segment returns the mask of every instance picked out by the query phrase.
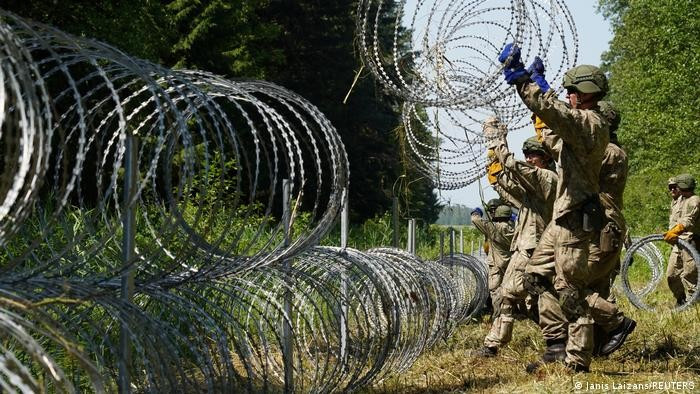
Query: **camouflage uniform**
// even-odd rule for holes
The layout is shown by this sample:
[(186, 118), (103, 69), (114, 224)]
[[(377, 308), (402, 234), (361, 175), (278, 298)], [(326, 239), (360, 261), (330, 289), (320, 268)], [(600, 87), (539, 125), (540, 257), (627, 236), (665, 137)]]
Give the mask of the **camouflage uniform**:
[[(610, 332), (619, 327), (623, 322), (624, 316), (616, 304), (608, 300), (612, 279), (619, 269), (621, 252), (623, 245), (623, 238), (626, 231), (626, 222), (622, 214), (623, 200), (623, 194), (628, 172), (628, 163), (627, 156), (623, 149), (614, 144), (608, 143), (599, 176), (600, 191), (599, 196), (601, 204), (605, 212), (605, 224), (600, 237), (591, 240), (588, 261), (589, 277), (585, 295), (593, 320), (606, 332)], [(549, 319), (548, 324), (553, 325), (556, 330), (566, 318), (559, 308), (554, 307), (549, 311), (550, 315), (559, 316), (559, 319)], [(547, 327), (545, 331), (553, 329)]]
[(589, 269), (590, 273), (589, 286), (591, 293), (586, 295), (586, 300), (591, 310), (591, 314), (597, 324), (601, 326), (608, 333), (622, 324), (624, 317), (616, 304), (609, 301), (610, 289), (613, 280), (619, 270), (621, 250), (624, 245), (624, 237), (627, 232), (626, 222), (622, 214), (623, 204), (623, 195), (628, 173), (628, 162), (627, 155), (623, 149), (616, 144), (608, 143), (600, 172), (600, 201), (605, 213), (605, 224), (600, 237), (593, 240), (589, 258)]
[[(667, 270), (667, 280), (669, 287), (677, 300), (682, 301), (686, 299), (686, 293), (690, 298), (697, 290), (698, 271), (695, 261), (689, 253), (681, 249), (678, 245), (674, 245), (669, 258)], [(700, 249), (700, 197), (696, 195), (692, 195), (688, 197), (680, 196), (672, 202), (671, 215), (669, 221), (669, 229), (678, 224), (682, 224), (686, 230), (677, 237), (692, 244), (696, 249)]]
[[(539, 301), (541, 325), (545, 336), (560, 336), (562, 327), (560, 315), (549, 311), (561, 310), (560, 303), (567, 306), (569, 317), (566, 363), (573, 365), (589, 366), (593, 348), (593, 322), (585, 298), (585, 289), (589, 286), (591, 274), (588, 262), (591, 243), (600, 236), (599, 228), (589, 231), (584, 230), (583, 215), (584, 207), (599, 203), (599, 175), (605, 151), (609, 141), (609, 125), (605, 118), (595, 110), (570, 109), (566, 103), (557, 99), (554, 91), (543, 93), (535, 83), (518, 84), (518, 92), (526, 105), (550, 127), (550, 134), (544, 137), (544, 143), (552, 153), (558, 164), (557, 196), (554, 203), (553, 220), (548, 224), (525, 272), (551, 279), (556, 292), (548, 291), (542, 294)], [(555, 332), (546, 332), (545, 328), (556, 327)]]
[(510, 220), (506, 221), (487, 221), (475, 214), (471, 214), (472, 223), (478, 230), (484, 234), (490, 245), (487, 261), (489, 272), (488, 283), (494, 312), (494, 316), (499, 316), (501, 300), (499, 289), (503, 280), (503, 276), (511, 256), (510, 247), (513, 238), (514, 230), (513, 224)]
[(484, 341), (484, 347), (495, 348), (506, 344), (511, 340), (513, 325), (513, 308), (519, 302), (525, 300), (527, 293), (523, 284), (523, 273), (544, 229), (551, 219), (554, 200), (556, 196), (557, 178), (556, 173), (547, 169), (541, 169), (524, 161), (516, 160), (513, 154), (508, 150), (505, 138), (501, 138), (492, 143), (491, 148), (504, 169), (497, 177), (497, 183), (494, 187), (500, 196), (519, 208), (519, 213), (512, 242), (510, 246), (512, 256), (504, 275), (503, 283), (501, 287), (501, 313), (494, 321), (490, 331)]

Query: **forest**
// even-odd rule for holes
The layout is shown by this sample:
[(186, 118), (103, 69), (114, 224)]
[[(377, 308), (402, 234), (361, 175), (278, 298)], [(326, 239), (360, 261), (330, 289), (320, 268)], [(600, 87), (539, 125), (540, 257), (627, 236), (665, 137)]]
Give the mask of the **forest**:
[[(385, 93), (366, 70), (360, 73), (358, 81), (352, 84), (361, 64), (354, 42), (356, 2), (336, 0), (317, 1), (247, 0), (101, 1), (97, 2), (40, 0), (36, 1), (2, 0), (2, 7), (21, 16), (54, 26), (70, 33), (106, 42), (129, 54), (169, 67), (204, 70), (233, 79), (259, 79), (279, 84), (305, 97), (325, 114), (342, 137), (350, 163), (350, 181), (351, 221), (358, 224), (369, 218), (380, 216), (392, 207), (392, 197), (399, 197), (402, 218), (418, 217), (425, 223), (433, 223), (437, 218), (440, 208), (432, 181), (420, 175), (399, 149), (397, 129), (400, 125), (400, 103)], [(387, 9), (388, 16), (396, 12), (393, 5)]]
[[(16, 236), (3, 246), (8, 298), (0, 296), (0, 313), (10, 309), (59, 345), (50, 347), (76, 371), (80, 362), (108, 365), (114, 388), (120, 385), (129, 344), (125, 332), (145, 341), (131, 348), (146, 362), (131, 369), (135, 375), (148, 369), (162, 386), (149, 386), (151, 377), (136, 379), (146, 388), (196, 387), (205, 380), (209, 392), (230, 389), (222, 375), (238, 378), (248, 391), (280, 391), (290, 370), (309, 372), (307, 384), (333, 391), (333, 375), (350, 388), (375, 392), (570, 391), (574, 381), (562, 368), (527, 376), (521, 367), (544, 350), (537, 325), (525, 319), (502, 357), (482, 362), (466, 353), (480, 346), (490, 326), (489, 314), (477, 314), (489, 293), (480, 233), (468, 227), (459, 243), (468, 245), (458, 264), (444, 264), (444, 242), (456, 227), (470, 225), (470, 206), (442, 204), (435, 189), (437, 182), (415, 165), (407, 151), (401, 101), (376, 79), (361, 58), (356, 29), (358, 1), (344, 0), (132, 0), (110, 1), (0, 0), (0, 8), (77, 36), (102, 41), (122, 52), (168, 68), (209, 71), (232, 81), (265, 80), (297, 92), (328, 118), (340, 137), (349, 161), (350, 236), (339, 229), (340, 203), (323, 213), (295, 212), (301, 193), (271, 201), (276, 189), (247, 201), (245, 183), (259, 175), (243, 174), (241, 184), (226, 184), (226, 171), (235, 172), (245, 165), (230, 159), (219, 167), (195, 163), (203, 150), (215, 164), (233, 156), (197, 140), (187, 146), (153, 136), (141, 139), (141, 146), (163, 148), (169, 165), (153, 164), (148, 175), (167, 173), (176, 181), (155, 179), (137, 217), (126, 166), (98, 176), (112, 179), (107, 195), (124, 186), (123, 200), (101, 196), (102, 189), (89, 187), (96, 177), (92, 162), (113, 160), (111, 148), (122, 134), (96, 142), (108, 154), (78, 159), (87, 161), (75, 200), (52, 201), (53, 194), (37, 192), (42, 200), (31, 213), (22, 212), (25, 227), (10, 228)], [(630, 164), (623, 211), (633, 237), (667, 231), (670, 201), (666, 180), (683, 172), (700, 178), (700, 99), (694, 83), (700, 72), (700, 2), (693, 0), (598, 0), (598, 10), (612, 25), (613, 37), (600, 65), (611, 82), (607, 98), (617, 106), (622, 118), (618, 134)], [(695, 380), (700, 369), (697, 349), (698, 305), (682, 311), (669, 310), (670, 296), (660, 278), (670, 246), (658, 241), (656, 266), (627, 265), (636, 290), (653, 281), (661, 289), (644, 296), (660, 311), (636, 309), (620, 295), (620, 307), (640, 324), (627, 346), (613, 356), (597, 361), (589, 382), (607, 384), (634, 373), (647, 379)], [(72, 142), (81, 140), (72, 132), (86, 125), (70, 111), (89, 101), (97, 136), (104, 112), (92, 86), (86, 76), (77, 103), (56, 101), (54, 118), (78, 125), (60, 136), (66, 148), (57, 162), (74, 163)], [(296, 367), (275, 363), (286, 375), (256, 380), (254, 369), (269, 356), (287, 362), (299, 356)], [(412, 30), (377, 31), (384, 45), (409, 48)], [(405, 222), (417, 217), (419, 246), (414, 254), (384, 246), (410, 244)], [(85, 56), (75, 75), (100, 75), (88, 71), (111, 63)], [(388, 23), (400, 17), (402, 1), (382, 1)], [(70, 192), (70, 166), (49, 180)], [(280, 101), (269, 105), (301, 125), (304, 120)], [(368, 372), (367, 380), (347, 376), (346, 360), (359, 360), (356, 371)], [(273, 100), (256, 91), (258, 101), (230, 104), (262, 108)], [(427, 121), (411, 132), (436, 143)], [(74, 359), (83, 345), (104, 360)], [(191, 119), (180, 115), (183, 130), (197, 130), (197, 110)], [(201, 91), (219, 100), (215, 77)], [(299, 243), (306, 225), (332, 230), (312, 234)], [(133, 116), (133, 124), (156, 123), (156, 116)], [(302, 356), (334, 355), (311, 366)], [(33, 343), (30, 336), (18, 330), (13, 343)], [(288, 348), (291, 329), (300, 334), (295, 351)], [(198, 170), (208, 173), (206, 177), (192, 176), (192, 182), (172, 186)], [(70, 376), (79, 388), (89, 387), (85, 375)], [(398, 236), (392, 208), (396, 199), (401, 222)], [(135, 298), (123, 297), (135, 288), (132, 267), (138, 268)], [(312, 167), (307, 191), (320, 183)], [(320, 202), (333, 201), (326, 189), (318, 191)], [(136, 113), (153, 103), (123, 106)], [(178, 196), (183, 210), (173, 209), (171, 195)], [(127, 235), (129, 219), (141, 230)], [(341, 158), (335, 145), (322, 152)], [(129, 90), (127, 101), (147, 95)], [(51, 59), (50, 53), (37, 46), (33, 52)], [(243, 144), (241, 159), (255, 150)], [(166, 349), (152, 353), (143, 343)], [(74, 349), (70, 337), (74, 333), (80, 339)], [(179, 360), (195, 360), (180, 369)], [(162, 371), (185, 371), (180, 377)], [(219, 201), (234, 200), (233, 209)], [(412, 67), (409, 55), (400, 63)], [(154, 90), (167, 84), (157, 79)], [(262, 124), (262, 115), (249, 123)], [(105, 122), (115, 130), (122, 124)]]
[[(399, 196), (402, 218), (417, 217), (427, 224), (436, 221), (441, 208), (430, 180), (420, 175), (400, 147), (398, 138), (401, 126), (399, 103), (385, 92), (362, 65), (355, 42), (355, 1), (331, 0), (325, 1), (245, 0), (103, 1), (97, 2), (38, 0), (34, 1), (4, 0), (3, 8), (32, 19), (55, 26), (71, 33), (104, 41), (130, 54), (170, 67), (207, 70), (233, 79), (262, 79), (277, 83), (299, 93), (320, 108), (340, 133), (350, 160), (350, 178), (351, 221), (357, 224), (390, 211), (392, 197)], [(633, 1), (623, 0), (600, 0), (599, 10), (612, 23), (614, 35), (601, 66), (609, 73), (611, 90), (609, 97), (620, 109), (622, 120), (619, 132), (621, 142), (630, 157), (630, 176), (625, 194), (625, 213), (633, 233), (641, 235), (660, 231), (664, 225), (669, 203), (664, 185), (669, 176), (685, 172), (697, 175), (700, 171), (700, 119), (697, 115), (700, 98), (691, 87), (700, 70), (700, 52), (696, 35), (700, 23), (698, 2), (690, 0)], [(388, 15), (396, 11), (397, 2), (390, 2)], [(410, 31), (404, 31), (403, 43), (410, 39)]]

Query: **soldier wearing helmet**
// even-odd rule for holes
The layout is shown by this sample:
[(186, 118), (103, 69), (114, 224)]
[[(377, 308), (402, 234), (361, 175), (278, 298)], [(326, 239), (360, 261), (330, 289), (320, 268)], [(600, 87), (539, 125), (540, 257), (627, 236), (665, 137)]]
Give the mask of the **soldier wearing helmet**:
[[(554, 200), (556, 196), (557, 178), (555, 171), (549, 170), (552, 161), (551, 157), (537, 137), (531, 137), (524, 142), (522, 149), (526, 160), (517, 160), (509, 150), (504, 135), (494, 133), (502, 128), (497, 120), (491, 119), (484, 124), (484, 135), (490, 139), (489, 148), (493, 152), (490, 156), (498, 166), (488, 165), (489, 179), (499, 195), (519, 209), (519, 213), (515, 226), (515, 232), (510, 248), (512, 256), (505, 271), (501, 291), (501, 303), (500, 314), (494, 320), (482, 348), (476, 351), (475, 355), (483, 357), (492, 357), (496, 355), (499, 348), (507, 344), (512, 338), (515, 307), (523, 303), (528, 295), (523, 284), (523, 272), (546, 226), (551, 219)], [(552, 332), (545, 335), (549, 344), (557, 343), (559, 358), (565, 357), (564, 344), (567, 332), (562, 326), (557, 332)], [(535, 127), (544, 128), (543, 124), (536, 122)]]
[(692, 244), (696, 249), (700, 249), (700, 197), (694, 194), (696, 179), (690, 174), (681, 174), (669, 180), (669, 189), (674, 199), (672, 203), (669, 225), (669, 229), (664, 235), (664, 240), (673, 245), (667, 268), (667, 282), (679, 306), (685, 304), (688, 297), (692, 298), (697, 290), (698, 271), (695, 261), (687, 251), (678, 247), (677, 243), (678, 239), (682, 239)]
[[(569, 321), (565, 364), (571, 371), (588, 371), (593, 351), (593, 320), (586, 296), (590, 291), (590, 272), (588, 264), (591, 241), (599, 238), (604, 216), (599, 199), (599, 175), (609, 138), (609, 122), (600, 112), (598, 103), (608, 91), (607, 77), (599, 68), (589, 65), (576, 66), (564, 74), (563, 86), (567, 92), (568, 104), (558, 99), (544, 78), (544, 65), (537, 56), (527, 71), (520, 59), (520, 49), (509, 43), (498, 58), (504, 65), (504, 75), (507, 83), (514, 85), (524, 104), (549, 127), (549, 136), (543, 136), (543, 142), (557, 162), (558, 185), (552, 220), (545, 230), (526, 268), (526, 282), (530, 284), (531, 291), (540, 293), (540, 326), (555, 325), (560, 321), (543, 321), (543, 316), (549, 316), (543, 310), (561, 310)], [(548, 360), (544, 359), (527, 367), (529, 372)]]
[[(492, 198), (486, 203), (485, 208), (488, 213), (487, 218), (493, 218), (495, 214), (495, 211), (498, 206), (502, 204), (502, 200), (499, 198)], [(489, 260), (490, 244), (489, 240), (485, 237), (483, 245), (483, 250), (486, 255), (487, 253), (487, 260)]]
[(617, 141), (616, 132), (621, 120), (620, 113), (610, 101), (600, 101), (599, 105), (600, 111), (609, 123), (610, 143), (606, 146), (599, 177), (600, 192), (599, 197), (604, 213), (604, 224), (599, 238), (594, 238), (590, 244), (589, 261), (589, 293), (585, 296), (598, 332), (594, 353), (600, 355), (608, 355), (621, 347), (627, 337), (636, 328), (636, 321), (624, 316), (617, 304), (609, 300), (612, 281), (619, 271), (621, 252), (627, 231), (626, 222), (622, 213), (623, 205), (623, 196), (628, 173), (628, 156)]
[(486, 207), (490, 217), (494, 217), (496, 209), (499, 207), (497, 206), (503, 205), (503, 201), (499, 198), (492, 198), (487, 202)]
[(507, 264), (511, 256), (510, 245), (512, 241), (514, 230), (513, 224), (510, 220), (512, 212), (510, 206), (503, 204), (498, 204), (493, 211), (492, 220), (488, 221), (483, 219), (483, 212), (477, 208), (471, 212), (471, 217), (472, 223), (485, 237), (490, 245), (487, 257), (487, 263), (489, 270), (488, 285), (492, 303), (494, 316), (498, 316), (501, 302), (499, 290)]

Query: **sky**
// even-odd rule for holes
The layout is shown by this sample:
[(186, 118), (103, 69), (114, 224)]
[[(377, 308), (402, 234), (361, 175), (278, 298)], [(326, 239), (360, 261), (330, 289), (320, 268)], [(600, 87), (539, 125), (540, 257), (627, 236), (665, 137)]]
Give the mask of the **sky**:
[[(574, 18), (579, 39), (579, 48), (577, 64), (587, 64), (600, 65), (600, 55), (607, 50), (608, 44), (612, 37), (609, 23), (596, 11), (598, 0), (565, 0), (566, 4)], [(475, 182), (465, 188), (447, 191), (436, 190), (440, 200), (444, 204), (459, 204), (474, 207), (481, 205), (479, 189), (479, 182)], [(520, 147), (525, 139), (531, 136), (523, 131), (509, 133), (508, 140), (510, 147)], [(480, 182), (483, 189), (485, 201), (498, 196), (489, 186), (484, 175)], [(522, 151), (513, 148), (516, 158), (523, 159)], [(550, 81), (553, 87), (558, 86), (561, 81)]]

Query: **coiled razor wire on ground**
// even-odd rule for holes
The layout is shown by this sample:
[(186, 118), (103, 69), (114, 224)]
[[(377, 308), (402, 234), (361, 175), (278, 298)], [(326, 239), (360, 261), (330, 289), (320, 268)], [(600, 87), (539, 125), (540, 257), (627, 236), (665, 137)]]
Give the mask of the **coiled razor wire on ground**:
[[(106, 44), (75, 37), (0, 10), (0, 143), (5, 157), (0, 168), (0, 243), (2, 250), (0, 285), (0, 330), (4, 338), (0, 368), (0, 387), (8, 391), (116, 391), (120, 383), (123, 391), (154, 392), (229, 392), (233, 390), (322, 392), (354, 390), (408, 368), (421, 351), (447, 335), (482, 306), (487, 289), (483, 264), (470, 257), (460, 256), (433, 263), (395, 249), (358, 250), (314, 246), (335, 222), (348, 181), (347, 157), (337, 132), (317, 108), (288, 90), (266, 82), (233, 82), (204, 72), (171, 70), (128, 56)], [(291, 179), (291, 240), (286, 240), (280, 192), (282, 179)], [(290, 364), (294, 374), (294, 387), (284, 387)]]
[[(645, 246), (655, 241), (660, 241), (664, 239), (663, 234), (654, 234), (639, 239), (630, 246), (621, 265), (621, 271), (622, 287), (626, 295), (634, 306), (640, 309), (647, 310), (654, 310), (655, 308), (644, 302), (643, 297), (655, 288), (660, 281), (661, 275), (656, 276), (656, 270), (662, 271), (664, 264), (649, 263), (650, 267), (657, 267), (652, 269), (652, 277), (651, 282), (654, 286), (647, 285), (640, 291), (633, 290), (630, 282), (629, 273), (630, 266), (634, 259), (636, 265), (636, 257), (640, 255), (646, 259), (649, 255), (644, 253)], [(686, 251), (694, 260), (697, 268), (700, 270), (700, 254), (692, 244), (680, 238), (677, 244), (681, 249)], [(699, 300), (700, 296), (699, 292), (696, 292), (688, 298), (684, 304), (676, 306), (673, 311), (682, 311)], [(661, 252), (651, 254), (652, 259), (658, 259)], [(643, 252), (638, 254), (639, 249)], [(700, 285), (700, 278), (697, 283)]]
[[(634, 251), (634, 255), (641, 257), (641, 260), (647, 264), (650, 277), (643, 287), (634, 290), (634, 294), (638, 297), (644, 297), (656, 288), (664, 276), (664, 263), (665, 259), (660, 250), (654, 243), (648, 242), (646, 243), (641, 243)], [(641, 238), (639, 237), (632, 237), (632, 244), (638, 243)], [(632, 255), (628, 267), (634, 262), (639, 262), (639, 258), (635, 259)], [(622, 281), (618, 281), (618, 288), (624, 291)], [(632, 291), (630, 288), (626, 291)]]
[(363, 62), (388, 92), (405, 101), (403, 135), (409, 155), (423, 173), (435, 181), (439, 189), (457, 189), (472, 183), (482, 175), (485, 162), (482, 129), (483, 121), (490, 116), (497, 116), (511, 131), (530, 125), (530, 112), (516, 95), (515, 89), (502, 81), (503, 65), (496, 60), (505, 43), (514, 42), (521, 48), (523, 61), (531, 61), (536, 56), (543, 58), (549, 81), (560, 81), (566, 70), (577, 62), (578, 38), (573, 18), (563, 0), (421, 0), (407, 1), (361, 0), (358, 5), (356, 28), (357, 41)]

